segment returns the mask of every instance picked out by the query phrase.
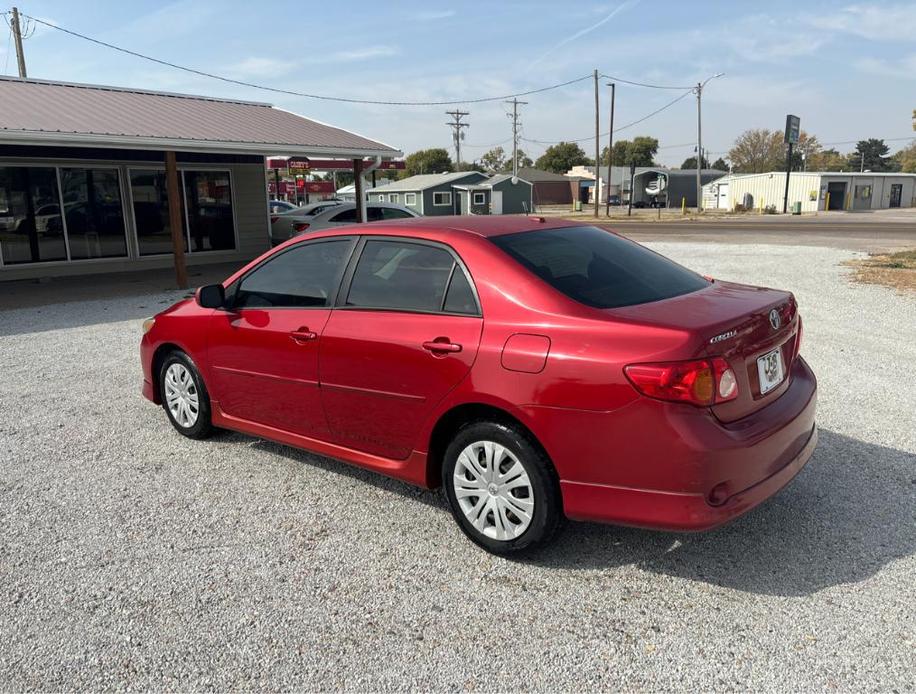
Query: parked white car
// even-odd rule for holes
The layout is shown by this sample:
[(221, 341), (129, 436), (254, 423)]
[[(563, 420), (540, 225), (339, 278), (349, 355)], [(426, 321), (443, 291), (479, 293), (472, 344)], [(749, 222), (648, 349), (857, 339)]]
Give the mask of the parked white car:
[(291, 209), (271, 215), (271, 228), (270, 232), (273, 245), (279, 244), (295, 235), (295, 226), (307, 223), (316, 215), (341, 205), (341, 200), (326, 200), (301, 206), (295, 206)]
[[(357, 223), (356, 203), (343, 203), (335, 207), (298, 221), (293, 226), (294, 235), (311, 232), (340, 225)], [(384, 203), (367, 203), (367, 222), (413, 218), (422, 216), (409, 208), (394, 204)]]

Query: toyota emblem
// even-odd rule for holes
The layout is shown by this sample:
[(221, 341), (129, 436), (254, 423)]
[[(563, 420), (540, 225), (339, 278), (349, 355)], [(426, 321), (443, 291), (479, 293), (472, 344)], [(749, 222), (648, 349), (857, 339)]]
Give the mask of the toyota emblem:
[(780, 326), (781, 322), (780, 315), (776, 309), (772, 309), (769, 314), (769, 321), (771, 325), (774, 330), (778, 330)]

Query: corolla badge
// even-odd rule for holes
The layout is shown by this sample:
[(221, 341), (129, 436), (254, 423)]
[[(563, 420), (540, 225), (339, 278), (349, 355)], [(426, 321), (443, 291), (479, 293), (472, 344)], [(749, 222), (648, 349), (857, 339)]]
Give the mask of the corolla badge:
[(781, 324), (781, 319), (779, 314), (776, 309), (772, 309), (769, 314), (769, 321), (773, 330), (778, 330)]
[(724, 333), (715, 336), (710, 339), (709, 343), (712, 344), (718, 343), (731, 338), (737, 334), (737, 330), (735, 328)]

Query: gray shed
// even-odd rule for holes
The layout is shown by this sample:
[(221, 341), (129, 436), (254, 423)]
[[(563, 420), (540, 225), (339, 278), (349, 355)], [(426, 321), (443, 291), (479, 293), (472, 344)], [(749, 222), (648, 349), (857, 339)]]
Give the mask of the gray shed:
[(532, 183), (509, 174), (497, 174), (486, 180), (471, 184), (454, 185), (458, 201), (458, 214), (524, 214), (532, 212)]

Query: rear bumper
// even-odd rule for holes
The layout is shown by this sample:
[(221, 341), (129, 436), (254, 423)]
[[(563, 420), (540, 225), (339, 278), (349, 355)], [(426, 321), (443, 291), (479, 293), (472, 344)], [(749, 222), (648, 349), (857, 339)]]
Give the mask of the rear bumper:
[(604, 427), (595, 426), (594, 444), (582, 451), (584, 465), (560, 476), (565, 513), (569, 518), (670, 530), (704, 530), (717, 527), (751, 510), (788, 484), (809, 460), (818, 441), (815, 423), (816, 379), (802, 358), (793, 364), (791, 385), (777, 400), (743, 420), (721, 424), (711, 413), (643, 400), (632, 414), (622, 413), (623, 426), (614, 426), (610, 418)]
[(715, 506), (709, 504), (704, 495), (639, 489), (563, 481), (561, 487), (568, 514), (573, 519), (612, 522), (619, 524), (679, 531), (700, 531), (713, 529), (726, 523), (749, 511), (785, 487), (801, 470), (809, 460), (816, 446), (818, 436), (815, 426), (801, 452), (779, 471), (754, 485), (730, 496), (723, 504)]

